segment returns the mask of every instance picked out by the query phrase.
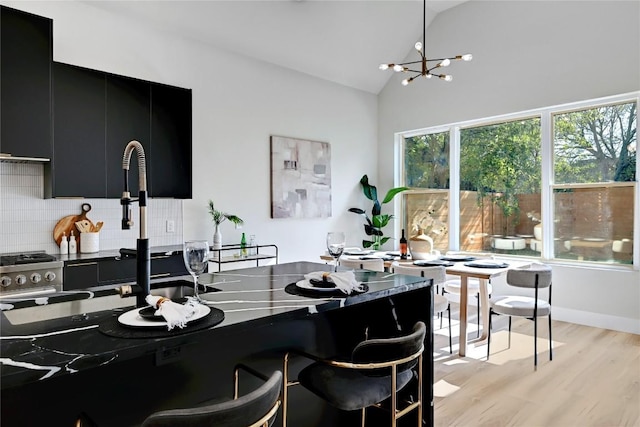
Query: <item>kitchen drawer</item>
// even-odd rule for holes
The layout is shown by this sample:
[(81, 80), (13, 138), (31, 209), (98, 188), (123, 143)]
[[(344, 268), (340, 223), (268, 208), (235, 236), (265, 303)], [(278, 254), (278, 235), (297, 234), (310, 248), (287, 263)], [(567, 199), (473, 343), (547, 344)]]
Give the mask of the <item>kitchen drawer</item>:
[(65, 263), (63, 275), (63, 288), (65, 291), (72, 290), (76, 290), (90, 288), (98, 285), (98, 261), (89, 261), (87, 262), (81, 262)]
[(101, 285), (113, 283), (121, 283), (135, 280), (136, 276), (136, 260), (133, 258), (119, 259), (121, 258), (113, 258), (109, 259), (102, 259), (99, 261), (98, 280), (99, 284)]

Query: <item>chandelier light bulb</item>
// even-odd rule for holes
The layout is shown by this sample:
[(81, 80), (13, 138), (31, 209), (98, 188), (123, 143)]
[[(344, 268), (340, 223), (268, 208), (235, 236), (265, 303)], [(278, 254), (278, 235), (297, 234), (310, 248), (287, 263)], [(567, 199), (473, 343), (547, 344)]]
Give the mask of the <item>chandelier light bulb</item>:
[(414, 46), (417, 51), (421, 52), (422, 50), (422, 44), (419, 40), (418, 42), (416, 42)]
[(403, 79), (405, 80), (402, 80), (401, 84), (404, 86), (407, 86), (409, 84), (409, 80), (407, 79)]
[(461, 59), (464, 61), (471, 61), (473, 58), (472, 54), (465, 54), (461, 56)]
[(454, 78), (450, 75), (440, 75), (439, 78), (447, 82), (451, 82), (453, 79)]
[(440, 62), (439, 67), (445, 67), (449, 66), (451, 62), (450, 59), (447, 58)]
[(389, 68), (389, 64), (380, 64), (379, 69), (382, 70), (387, 70)]
[(396, 65), (393, 66), (393, 70), (396, 72), (400, 72), (404, 71), (404, 67), (401, 65), (396, 64)]

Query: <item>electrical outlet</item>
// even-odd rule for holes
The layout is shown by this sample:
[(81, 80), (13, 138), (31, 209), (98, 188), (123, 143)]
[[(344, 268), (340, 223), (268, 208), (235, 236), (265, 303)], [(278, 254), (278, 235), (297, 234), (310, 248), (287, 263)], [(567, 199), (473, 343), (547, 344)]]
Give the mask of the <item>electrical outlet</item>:
[(173, 220), (167, 220), (166, 223), (166, 232), (169, 233), (174, 233), (175, 231), (175, 221)]

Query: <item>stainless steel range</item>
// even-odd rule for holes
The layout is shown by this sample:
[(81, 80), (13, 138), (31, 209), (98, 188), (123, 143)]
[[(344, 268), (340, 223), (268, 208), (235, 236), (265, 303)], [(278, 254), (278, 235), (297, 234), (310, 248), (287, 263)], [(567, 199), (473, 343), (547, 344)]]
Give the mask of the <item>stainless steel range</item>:
[(43, 251), (5, 254), (0, 254), (0, 297), (14, 297), (22, 294), (33, 295), (57, 292), (62, 291), (63, 262), (57, 260), (54, 256), (47, 254)]

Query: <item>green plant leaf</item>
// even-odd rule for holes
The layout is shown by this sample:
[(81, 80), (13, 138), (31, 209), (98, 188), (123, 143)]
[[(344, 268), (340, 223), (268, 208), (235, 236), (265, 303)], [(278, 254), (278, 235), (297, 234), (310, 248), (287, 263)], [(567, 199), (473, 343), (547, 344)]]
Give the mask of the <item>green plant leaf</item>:
[(384, 204), (389, 202), (390, 201), (399, 193), (404, 191), (409, 190), (409, 187), (397, 187), (389, 190), (386, 195), (382, 203)]
[(367, 213), (363, 210), (359, 208), (349, 208), (348, 211), (351, 212), (358, 214), (364, 214)]
[(380, 203), (376, 200), (374, 203), (372, 210), (372, 214), (374, 217), (380, 215), (381, 211), (381, 207)]
[(361, 183), (364, 195), (370, 200), (378, 202), (377, 201), (377, 188), (374, 186), (369, 184), (368, 180), (368, 176), (366, 174), (361, 178), (360, 183)]
[(370, 224), (365, 224), (364, 226), (366, 234), (370, 236), (382, 236), (383, 234), (382, 230), (380, 230), (380, 228), (374, 226), (368, 225)]

